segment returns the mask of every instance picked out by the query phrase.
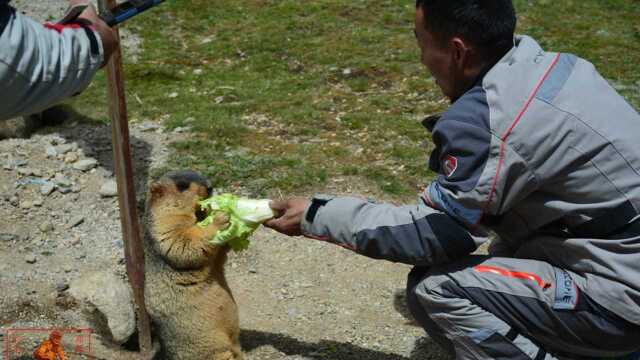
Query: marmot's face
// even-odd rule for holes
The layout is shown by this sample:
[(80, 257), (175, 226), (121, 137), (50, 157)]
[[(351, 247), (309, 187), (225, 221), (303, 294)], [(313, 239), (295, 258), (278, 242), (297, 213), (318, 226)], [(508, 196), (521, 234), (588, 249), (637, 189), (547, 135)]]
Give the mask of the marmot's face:
[(149, 186), (148, 203), (148, 210), (152, 215), (161, 213), (163, 216), (188, 216), (193, 218), (193, 222), (202, 220), (207, 214), (200, 209), (198, 202), (205, 199), (211, 195), (211, 183), (201, 175), (192, 171), (170, 172)]

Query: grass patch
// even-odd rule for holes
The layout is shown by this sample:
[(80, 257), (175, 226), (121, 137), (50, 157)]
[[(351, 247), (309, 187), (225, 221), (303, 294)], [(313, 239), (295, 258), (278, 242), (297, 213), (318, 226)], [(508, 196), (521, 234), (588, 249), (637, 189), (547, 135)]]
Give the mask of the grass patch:
[[(187, 167), (202, 171), (213, 179), (217, 186), (231, 190), (246, 189), (257, 195), (298, 192), (320, 186), (333, 176), (357, 176), (374, 180), (381, 190), (399, 198), (412, 197), (434, 177), (425, 167), (431, 139), (419, 123), (420, 117), (447, 109), (448, 104), (419, 61), (419, 54), (413, 35), (414, 2), (394, 0), (313, 1), (271, 0), (232, 1), (174, 0), (128, 23), (129, 29), (143, 36), (143, 49), (136, 64), (127, 64), (125, 70), (130, 116), (133, 120), (148, 119), (162, 121), (170, 128), (190, 124), (196, 133), (191, 140), (176, 144), (168, 168)], [(629, 0), (585, 0), (581, 1), (515, 0), (519, 15), (519, 32), (531, 34), (550, 50), (573, 52), (594, 62), (605, 77), (614, 83), (636, 108), (640, 107), (640, 50), (640, 27), (635, 19), (640, 12), (640, 2)], [(88, 91), (73, 102), (82, 113), (103, 121), (106, 117), (105, 83), (102, 74)]]

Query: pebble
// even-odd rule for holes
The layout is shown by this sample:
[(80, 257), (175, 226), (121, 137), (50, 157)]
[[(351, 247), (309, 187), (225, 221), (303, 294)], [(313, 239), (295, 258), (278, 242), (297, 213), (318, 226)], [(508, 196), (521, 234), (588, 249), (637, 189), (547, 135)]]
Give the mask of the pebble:
[(49, 158), (53, 158), (57, 157), (58, 153), (55, 147), (53, 146), (47, 146), (46, 151), (46, 156)]
[(39, 227), (39, 228), (43, 233), (47, 233), (53, 231), (54, 229), (54, 225), (49, 222), (43, 222)]
[(192, 129), (189, 127), (178, 127), (173, 130), (174, 133), (182, 133), (190, 131)]
[(30, 201), (22, 201), (19, 203), (19, 207), (23, 209), (29, 209), (33, 207), (34, 205), (34, 203)]
[(8, 233), (0, 233), (0, 241), (7, 242), (15, 241), (18, 240), (18, 236), (14, 234)]
[(75, 150), (76, 148), (77, 150), (77, 145), (75, 144), (64, 144), (56, 147), (55, 150), (56, 150), (58, 154), (62, 154), (63, 155)]
[(70, 229), (75, 227), (83, 223), (84, 221), (84, 217), (80, 215), (78, 215), (71, 218), (68, 223), (68, 228)]
[(59, 173), (55, 175), (54, 180), (54, 181), (58, 186), (63, 187), (71, 187), (72, 184), (71, 180), (70, 180), (60, 173)]
[(83, 171), (87, 171), (92, 169), (96, 167), (98, 164), (97, 160), (96, 160), (92, 158), (86, 158), (88, 159), (81, 160), (73, 164), (73, 168), (77, 170)]
[(153, 131), (158, 130), (156, 129), (161, 129), (161, 126), (157, 124), (151, 123), (144, 123), (139, 126), (140, 131), (144, 132)]
[(68, 283), (64, 281), (61, 281), (56, 284), (56, 291), (58, 292), (62, 292), (67, 290), (68, 288), (69, 290), (69, 285)]
[(44, 203), (42, 199), (40, 198), (38, 198), (33, 201), (33, 206), (37, 207), (41, 207), (43, 204)]
[(78, 161), (79, 159), (78, 155), (74, 152), (71, 152), (65, 155), (64, 162), (67, 163), (74, 163)]
[(100, 196), (103, 197), (112, 197), (117, 196), (118, 193), (117, 188), (117, 182), (114, 180), (107, 180), (101, 187), (99, 191)]
[(22, 167), (24, 168), (18, 168), (18, 174), (24, 176), (33, 176), (40, 177), (42, 174), (40, 170), (35, 169), (27, 167)]
[(12, 196), (9, 201), (12, 206), (14, 206), (14, 207), (19, 205), (19, 198), (16, 196)]
[(55, 189), (55, 184), (51, 182), (47, 182), (47, 183), (41, 186), (40, 191), (41, 194), (47, 196), (51, 194)]
[(59, 193), (63, 194), (67, 194), (71, 192), (73, 190), (69, 187), (59, 187), (58, 190)]
[(25, 256), (25, 261), (30, 264), (32, 264), (36, 263), (37, 260), (35, 255), (31, 254), (29, 254)]
[(74, 268), (73, 269), (72, 265), (68, 264), (66, 265), (64, 265), (63, 269), (65, 273), (69, 273), (72, 272)]

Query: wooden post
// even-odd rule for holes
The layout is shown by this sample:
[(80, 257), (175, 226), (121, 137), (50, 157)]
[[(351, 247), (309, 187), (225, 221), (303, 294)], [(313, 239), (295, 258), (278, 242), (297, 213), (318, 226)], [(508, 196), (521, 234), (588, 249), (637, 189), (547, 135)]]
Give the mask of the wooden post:
[[(106, 67), (108, 82), (109, 104), (109, 111), (112, 127), (112, 139), (114, 155), (114, 166), (118, 189), (118, 198), (126, 264), (126, 270), (133, 293), (137, 311), (137, 326), (139, 334), (139, 341), (142, 358), (152, 353), (152, 346), (149, 317), (146, 310), (144, 298), (144, 257), (139, 220), (137, 212), (133, 170), (130, 153), (129, 132), (123, 75), (122, 56), (119, 44)], [(99, 6), (101, 10), (113, 8), (116, 4), (116, 0), (99, 0)], [(120, 39), (117, 27), (115, 27), (116, 35)]]

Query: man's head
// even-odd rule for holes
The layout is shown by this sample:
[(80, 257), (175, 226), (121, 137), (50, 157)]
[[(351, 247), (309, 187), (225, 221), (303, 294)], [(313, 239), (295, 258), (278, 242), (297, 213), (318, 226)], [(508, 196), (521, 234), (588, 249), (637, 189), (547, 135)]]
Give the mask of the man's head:
[(513, 46), (513, 39), (516, 23), (515, 11), (511, 0), (416, 0), (415, 32), (421, 52), (421, 62), (427, 67), (446, 96), (454, 100), (468, 90), (484, 67), (497, 61)]

